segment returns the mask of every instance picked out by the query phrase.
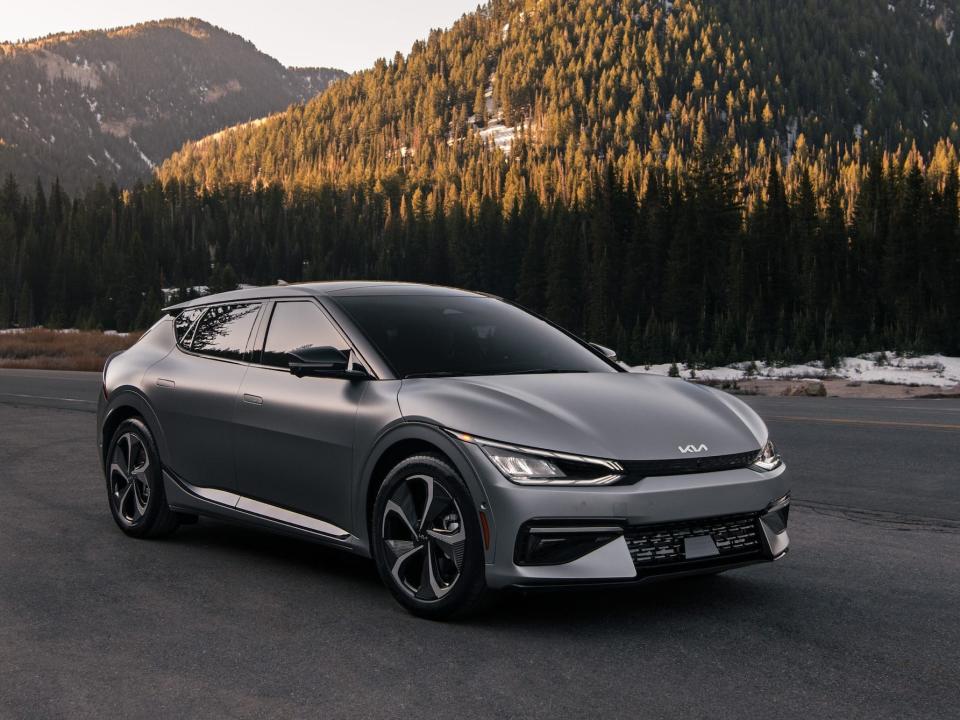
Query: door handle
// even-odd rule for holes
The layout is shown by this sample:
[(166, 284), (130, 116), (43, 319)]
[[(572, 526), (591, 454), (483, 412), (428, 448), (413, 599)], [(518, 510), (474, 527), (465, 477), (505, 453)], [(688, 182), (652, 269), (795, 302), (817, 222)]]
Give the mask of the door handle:
[(156, 385), (159, 387), (170, 388), (172, 389), (176, 387), (176, 384), (174, 380), (162, 378), (158, 378), (156, 381)]
[(243, 402), (250, 404), (259, 406), (263, 404), (263, 398), (259, 396), (245, 393), (243, 396)]

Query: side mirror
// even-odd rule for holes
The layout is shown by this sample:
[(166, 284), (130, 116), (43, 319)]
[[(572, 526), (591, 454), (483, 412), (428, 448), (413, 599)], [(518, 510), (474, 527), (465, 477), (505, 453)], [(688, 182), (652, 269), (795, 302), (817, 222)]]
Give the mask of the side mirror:
[(352, 364), (348, 355), (334, 347), (311, 347), (296, 350), (287, 354), (288, 364), (291, 374), (300, 377), (308, 376), (317, 377), (332, 377), (350, 379), (360, 379), (369, 377), (368, 373), (361, 367)]
[(600, 352), (603, 356), (612, 362), (617, 362), (618, 360), (617, 352), (609, 348), (596, 343), (591, 342), (590, 345), (595, 349)]

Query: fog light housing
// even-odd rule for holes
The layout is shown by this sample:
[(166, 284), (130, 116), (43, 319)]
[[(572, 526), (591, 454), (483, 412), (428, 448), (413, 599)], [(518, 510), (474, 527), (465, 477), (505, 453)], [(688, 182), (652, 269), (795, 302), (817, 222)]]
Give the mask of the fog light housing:
[(772, 502), (764, 511), (761, 515), (761, 520), (773, 534), (778, 535), (784, 533), (787, 527), (790, 505), (790, 493), (787, 494)]
[(519, 532), (515, 548), (515, 565), (523, 566), (559, 565), (574, 561), (596, 550), (622, 535), (622, 528), (615, 526), (562, 526), (524, 525)]

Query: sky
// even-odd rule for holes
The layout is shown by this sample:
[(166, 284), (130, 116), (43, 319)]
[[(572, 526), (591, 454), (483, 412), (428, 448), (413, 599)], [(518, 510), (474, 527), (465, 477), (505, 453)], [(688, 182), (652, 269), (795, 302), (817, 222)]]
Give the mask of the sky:
[(44, 2), (12, 2), (4, 9), (0, 23), (0, 41), (15, 41), (43, 36), (55, 32), (114, 27), (170, 17), (197, 17), (251, 40), (259, 49), (289, 66), (325, 66), (354, 71), (370, 67), (378, 57), (392, 57), (397, 50), (407, 53), (415, 41), (426, 37), (431, 28), (447, 27), (464, 13), (476, 9), (481, 0), (260, 0), (179, 0), (119, 2), (115, 0), (48, 0)]

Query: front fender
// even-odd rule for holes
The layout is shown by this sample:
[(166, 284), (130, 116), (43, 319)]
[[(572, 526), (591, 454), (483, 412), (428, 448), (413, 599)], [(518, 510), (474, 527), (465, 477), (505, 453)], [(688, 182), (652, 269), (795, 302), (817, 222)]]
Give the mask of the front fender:
[(477, 509), (485, 509), (492, 529), (493, 519), (489, 517), (489, 502), (485, 491), (470, 457), (458, 443), (437, 426), (426, 423), (400, 419), (382, 431), (373, 444), (361, 469), (353, 500), (355, 534), (369, 549), (371, 541), (367, 513), (367, 500), (376, 467), (382, 458), (399, 443), (414, 440), (434, 446), (448, 458), (465, 482)]

